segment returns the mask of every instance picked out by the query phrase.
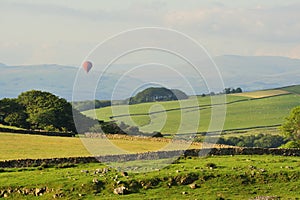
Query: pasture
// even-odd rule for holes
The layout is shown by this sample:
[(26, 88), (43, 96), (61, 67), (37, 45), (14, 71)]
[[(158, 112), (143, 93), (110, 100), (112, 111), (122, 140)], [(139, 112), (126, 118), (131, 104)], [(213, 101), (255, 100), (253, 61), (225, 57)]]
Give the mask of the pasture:
[[(298, 199), (300, 192), (300, 172), (300, 157), (267, 156), (265, 155), (254, 156), (230, 156), (196, 157), (182, 158), (159, 170), (154, 169), (150, 172), (146, 173), (136, 173), (128, 171), (128, 175), (122, 175), (123, 173), (115, 169), (99, 163), (95, 163), (74, 165), (70, 164), (54, 166), (48, 166), (44, 165), (36, 167), (25, 168), (1, 169), (0, 176), (0, 193), (5, 194), (7, 199), (49, 199), (61, 197), (64, 199), (144, 199), (145, 197), (153, 199), (253, 199), (259, 197), (278, 199)], [(113, 193), (114, 189), (124, 185), (128, 190), (128, 194), (118, 195)], [(37, 197), (35, 194), (42, 195)]]
[[(86, 149), (89, 149), (93, 154), (102, 155), (118, 154), (121, 152), (117, 149), (121, 149), (125, 153), (136, 153), (152, 151), (157, 151), (167, 146), (171, 141), (167, 139), (151, 139), (131, 137), (130, 136), (108, 137), (108, 139), (99, 139), (59, 137), (50, 136), (28, 135), (23, 134), (1, 133), (0, 131), (0, 160), (24, 159), (29, 158), (35, 159), (36, 158), (53, 158), (70, 157), (91, 156), (91, 153)], [(195, 143), (188, 148), (201, 148), (200, 143)], [(112, 146), (117, 148), (112, 150)], [(184, 149), (184, 145), (181, 147)]]
[(290, 92), (290, 93), (299, 94), (300, 94), (300, 85), (292, 85), (294, 86), (290, 86), (279, 88), (279, 89)]
[(261, 91), (246, 92), (235, 94), (229, 94), (235, 96), (239, 96), (253, 98), (260, 98), (271, 97), (281, 95), (289, 94), (289, 92), (284, 90), (259, 90)]
[[(125, 106), (126, 105), (107, 107), (95, 110), (95, 113), (98, 119), (107, 121), (111, 120), (112, 115), (114, 120), (121, 121), (131, 125), (139, 126), (141, 130), (146, 132), (159, 131), (166, 134), (185, 133), (189, 133), (194, 131), (201, 132), (207, 132), (211, 121), (211, 117), (212, 107), (217, 108), (222, 105), (210, 105), (211, 101), (210, 97), (197, 97), (198, 105), (195, 105), (195, 99), (190, 99), (182, 101), (158, 102), (140, 104)], [(300, 105), (300, 96), (295, 94), (278, 95), (278, 89), (273, 92), (268, 90), (268, 95), (276, 95), (263, 98), (254, 98), (232, 95), (226, 95), (226, 118), (223, 129), (226, 130), (272, 126), (282, 124), (285, 118), (293, 107)], [(94, 117), (94, 110), (83, 112), (83, 113), (90, 117)], [(195, 127), (190, 127), (192, 123)]]

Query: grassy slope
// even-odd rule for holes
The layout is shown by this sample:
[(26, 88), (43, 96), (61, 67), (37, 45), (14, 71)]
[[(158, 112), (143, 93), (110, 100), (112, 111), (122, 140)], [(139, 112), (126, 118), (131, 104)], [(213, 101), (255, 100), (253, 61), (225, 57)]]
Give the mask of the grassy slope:
[(289, 94), (289, 92), (284, 90), (260, 90), (262, 91), (246, 92), (236, 94), (232, 94), (230, 95), (236, 96), (240, 96), (254, 98), (258, 98), (269, 97), (276, 96), (280, 95)]
[(293, 86), (289, 86), (281, 88), (279, 89), (286, 91), (297, 94), (300, 94), (300, 85), (295, 85)]
[[(199, 108), (200, 108), (200, 124), (198, 130), (200, 132), (207, 131), (211, 116), (211, 111), (210, 107), (204, 105), (210, 104), (210, 97), (199, 97), (198, 99), (200, 107), (187, 109), (181, 110), (175, 110), (149, 115), (147, 114), (150, 108), (150, 112), (161, 110), (167, 110), (171, 108), (179, 108), (179, 102), (167, 102), (151, 103), (132, 105), (128, 106), (129, 113), (134, 114), (130, 117), (126, 116), (114, 118), (117, 120), (125, 122), (132, 125), (136, 124), (140, 126), (143, 131), (147, 131), (160, 130), (164, 133), (176, 133), (178, 130), (180, 122), (182, 116), (184, 116), (188, 123), (185, 123), (184, 131), (188, 133), (191, 128), (187, 125), (192, 124), (197, 124), (197, 116), (199, 116)], [(228, 104), (227, 107), (226, 121), (223, 129), (235, 129), (262, 126), (268, 126), (281, 124), (292, 108), (299, 105), (300, 96), (293, 94), (285, 95), (239, 102)], [(99, 119), (109, 120), (109, 118), (112, 114), (111, 107), (105, 107), (107, 108), (97, 109), (96, 113)], [(126, 114), (126, 106), (113, 106), (115, 116), (118, 115)], [(227, 95), (227, 102), (229, 103), (234, 101), (250, 99), (246, 97)], [(193, 104), (192, 100), (186, 100), (184, 103), (188, 106)], [(84, 114), (91, 116), (92, 111), (86, 111)], [(166, 119), (166, 123), (164, 125), (164, 119)], [(148, 126), (150, 123), (152, 119), (152, 124)], [(158, 106), (155, 109), (154, 105)]]
[(24, 128), (20, 128), (12, 126), (11, 126), (0, 124), (0, 128), (5, 128), (18, 130), (22, 130)]
[[(194, 158), (185, 160), (181, 160), (176, 164), (172, 164), (158, 171), (154, 171), (146, 173), (133, 173), (129, 171), (129, 177), (122, 177), (120, 172), (112, 169), (106, 174), (94, 174), (95, 169), (102, 169), (108, 167), (102, 164), (84, 164), (69, 168), (61, 169), (50, 168), (42, 169), (35, 168), (15, 169), (7, 169), (0, 171), (0, 189), (6, 189), (10, 188), (15, 189), (46, 187), (53, 190), (39, 197), (34, 197), (33, 195), (23, 196), (17, 193), (9, 194), (9, 199), (51, 199), (54, 194), (62, 193), (66, 199), (81, 199), (78, 194), (83, 194), (85, 199), (175, 199), (216, 199), (221, 197), (225, 199), (245, 199), (254, 198), (258, 196), (276, 196), (282, 199), (295, 199), (299, 196), (300, 188), (299, 157), (264, 156), (226, 156), (199, 158)], [(118, 185), (124, 185), (131, 190), (131, 194), (120, 196), (113, 194), (113, 190), (117, 185), (117, 180), (122, 182)], [(195, 176), (195, 182), (200, 187), (192, 190), (188, 185), (180, 184), (182, 179)], [(218, 167), (214, 169), (208, 169), (208, 163), (214, 163)], [(94, 178), (98, 178), (99, 184), (97, 185), (92, 182)], [(81, 170), (89, 170), (89, 173), (82, 173)], [(169, 188), (167, 184), (173, 182), (172, 186)], [(116, 182), (112, 179), (118, 175)], [(142, 184), (146, 185), (143, 189)]]
[[(166, 146), (169, 142), (165, 140), (160, 141), (148, 139), (133, 140), (120, 138), (107, 140), (96, 139), (92, 140), (87, 139), (83, 140), (84, 144), (80, 138), (51, 137), (47, 136), (28, 135), (20, 134), (4, 133), (0, 133), (0, 160), (16, 159), (29, 158), (43, 158), (64, 157), (87, 156), (91, 155), (87, 150), (85, 145), (88, 145), (93, 154), (101, 155), (114, 154), (119, 154), (119, 151), (112, 150), (111, 146), (114, 145), (119, 148), (127, 152), (123, 153), (135, 153), (140, 152), (155, 151), (160, 149)], [(200, 148), (200, 146), (195, 144), (189, 148)]]

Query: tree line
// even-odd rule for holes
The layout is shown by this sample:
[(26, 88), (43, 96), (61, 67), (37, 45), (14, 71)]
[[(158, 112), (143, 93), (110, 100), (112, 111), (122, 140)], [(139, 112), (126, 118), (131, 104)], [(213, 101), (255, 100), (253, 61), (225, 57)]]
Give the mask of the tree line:
[(47, 92), (35, 90), (25, 92), (21, 93), (17, 98), (5, 98), (0, 101), (0, 123), (5, 125), (14, 126), (22, 128), (35, 130), (38, 129), (49, 131), (76, 132), (76, 129), (73, 118), (73, 113), (90, 122), (92, 119), (86, 117), (76, 110), (73, 110), (72, 105), (64, 99)]
[[(77, 109), (73, 108), (71, 103), (66, 100), (48, 92), (35, 90), (31, 90), (20, 94), (17, 98), (5, 98), (0, 100), (0, 124), (8, 125), (31, 130), (41, 130), (55, 132), (63, 132), (84, 133), (89, 132), (115, 134), (142, 134), (138, 127), (130, 126), (122, 122), (118, 125), (115, 121), (105, 122), (93, 119), (90, 118), (80, 113)], [(98, 106), (107, 106), (111, 103), (107, 101), (87, 101), (77, 104), (77, 106), (82, 105), (91, 106), (89, 105), (99, 102)]]

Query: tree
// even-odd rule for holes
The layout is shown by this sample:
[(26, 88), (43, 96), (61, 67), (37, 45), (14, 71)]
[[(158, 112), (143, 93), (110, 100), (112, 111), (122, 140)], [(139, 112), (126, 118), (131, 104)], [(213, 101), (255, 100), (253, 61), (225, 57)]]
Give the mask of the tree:
[(230, 94), (231, 92), (231, 88), (225, 88), (224, 91), (225, 94)]
[(224, 91), (225, 94), (231, 94), (238, 93), (242, 93), (242, 89), (239, 87), (235, 89), (233, 88), (225, 88)]
[(23, 128), (28, 128), (28, 124), (29, 125), (26, 120), (28, 116), (25, 111), (25, 108), (16, 101), (18, 100), (14, 99), (5, 98), (1, 100), (0, 101), (0, 123), (5, 124), (12, 126), (15, 126)]
[(159, 88), (155, 87), (150, 87), (138, 93), (134, 96), (129, 99), (129, 103), (132, 104), (144, 103), (146, 102), (165, 101), (178, 100), (187, 99), (188, 97), (185, 93), (177, 89), (172, 89), (172, 90), (162, 87)]
[(281, 131), (284, 136), (293, 141), (300, 143), (300, 106), (293, 108), (290, 114), (286, 119), (286, 120), (280, 128)]
[(238, 93), (242, 93), (243, 92), (241, 88), (239, 87), (237, 88), (236, 88), (235, 92)]
[(27, 120), (29, 123), (32, 129), (37, 129), (67, 131), (78, 132), (75, 126), (73, 115), (76, 116), (76, 122), (79, 126), (80, 132), (86, 132), (91, 125), (96, 123), (96, 121), (86, 117), (78, 111), (72, 109), (72, 105), (64, 99), (54, 95), (48, 92), (32, 90), (20, 94), (17, 99), (17, 102), (21, 105), (26, 108), (25, 110), (28, 116)]

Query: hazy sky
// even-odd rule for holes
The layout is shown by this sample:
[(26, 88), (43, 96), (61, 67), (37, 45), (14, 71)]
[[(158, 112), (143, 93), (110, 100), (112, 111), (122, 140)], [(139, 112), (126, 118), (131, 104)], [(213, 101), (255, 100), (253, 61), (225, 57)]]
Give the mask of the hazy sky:
[(212, 56), (227, 54), (248, 55), (264, 55), (285, 56), (293, 58), (300, 58), (300, 2), (296, 0), (266, 0), (262, 1), (256, 0), (249, 1), (243, 0), (238, 1), (233, 0), (212, 1), (208, 0), (98, 0), (10, 0), (0, 0), (0, 22), (1, 26), (0, 41), (0, 62), (10, 65), (19, 64), (31, 64), (52, 63), (72, 65), (80, 64), (89, 51), (99, 43), (112, 35), (128, 29), (139, 27), (150, 26), (164, 27), (174, 29), (190, 35), (205, 47)]

